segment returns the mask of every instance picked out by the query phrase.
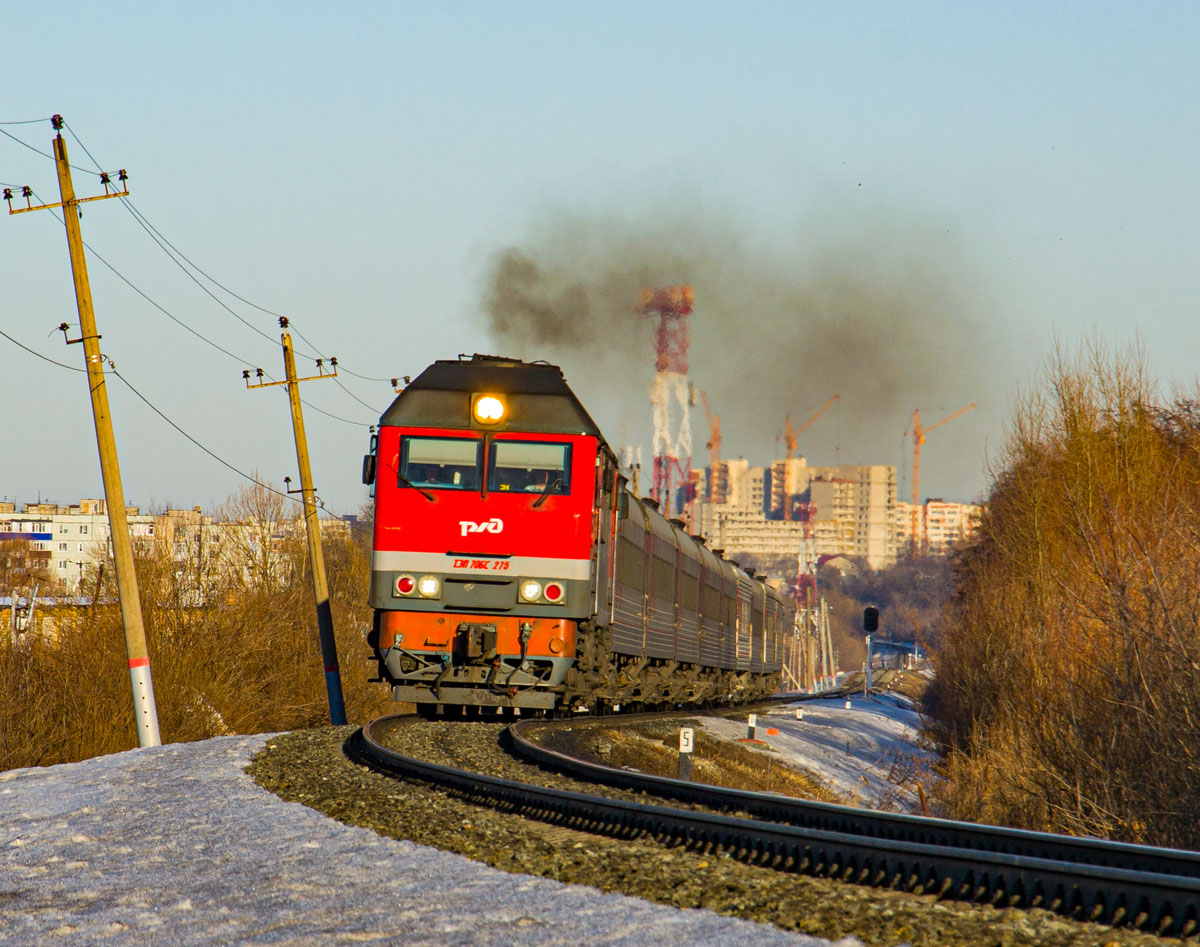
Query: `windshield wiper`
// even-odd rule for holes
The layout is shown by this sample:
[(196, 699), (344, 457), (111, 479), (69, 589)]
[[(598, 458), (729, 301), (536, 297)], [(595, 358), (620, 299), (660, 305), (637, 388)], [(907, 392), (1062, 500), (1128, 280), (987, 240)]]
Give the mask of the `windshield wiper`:
[(402, 474), (397, 471), (397, 476), (400, 482), (417, 491), (430, 502), (435, 502), (433, 496), (421, 488), (417, 486), (409, 480)]
[(542, 505), (550, 494), (563, 484), (561, 478), (557, 478), (548, 484), (537, 499), (532, 503), (532, 508), (536, 508)]

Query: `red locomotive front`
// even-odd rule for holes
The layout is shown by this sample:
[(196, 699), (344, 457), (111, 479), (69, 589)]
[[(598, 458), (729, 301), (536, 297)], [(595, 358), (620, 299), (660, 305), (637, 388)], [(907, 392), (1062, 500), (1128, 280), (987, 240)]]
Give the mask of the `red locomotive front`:
[(594, 614), (596, 549), (607, 519), (606, 474), (614, 468), (610, 450), (555, 366), (478, 356), (468, 360), (439, 361), (413, 380), (385, 413), (363, 478), (376, 484), (371, 600), (376, 615), (372, 638), (382, 675), (393, 684), (395, 697), (421, 705), (555, 708), (575, 656), (579, 626)]

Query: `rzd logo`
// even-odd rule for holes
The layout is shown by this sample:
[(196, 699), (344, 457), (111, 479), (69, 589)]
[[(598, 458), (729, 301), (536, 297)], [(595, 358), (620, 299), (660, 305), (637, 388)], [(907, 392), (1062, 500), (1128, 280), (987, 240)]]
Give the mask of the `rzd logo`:
[(498, 534), (503, 531), (503, 521), (497, 517), (484, 522), (460, 521), (461, 535), (465, 537), (469, 534), (487, 532)]

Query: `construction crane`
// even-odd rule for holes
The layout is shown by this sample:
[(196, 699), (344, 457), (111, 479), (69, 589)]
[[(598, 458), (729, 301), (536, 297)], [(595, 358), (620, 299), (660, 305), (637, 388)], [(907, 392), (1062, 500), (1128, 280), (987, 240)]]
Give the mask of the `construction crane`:
[(790, 460), (794, 457), (797, 444), (797, 438), (803, 433), (840, 398), (840, 394), (833, 394), (797, 428), (793, 428), (789, 416), (785, 416), (785, 429), (784, 438), (786, 450), (786, 458)]
[(705, 446), (709, 453), (708, 501), (718, 503), (725, 502), (728, 487), (725, 474), (720, 465), (720, 450), (722, 441), (721, 426), (721, 416), (713, 413), (706, 392), (702, 389), (698, 389), (705, 415), (708, 436)]
[[(840, 398), (840, 394), (833, 394), (797, 428), (793, 428), (789, 416), (785, 416), (785, 428), (784, 437), (786, 452), (786, 458), (784, 472), (784, 482), (782, 494), (783, 512), (783, 519), (790, 522), (793, 518), (792, 504), (788, 501), (787, 486), (788, 479), (791, 475), (790, 470), (790, 462), (795, 456), (798, 437), (804, 432)], [(814, 511), (810, 503), (809, 508), (804, 515), (806, 520), (811, 520)]]
[[(966, 412), (976, 407), (976, 403), (970, 403), (953, 412), (927, 428), (922, 427), (919, 409), (914, 410), (911, 431), (913, 442), (911, 533), (910, 557), (915, 559), (919, 552), (917, 531), (920, 479), (920, 455), (921, 447), (926, 441), (926, 435), (957, 418)], [(922, 542), (919, 549), (924, 549), (926, 544)]]

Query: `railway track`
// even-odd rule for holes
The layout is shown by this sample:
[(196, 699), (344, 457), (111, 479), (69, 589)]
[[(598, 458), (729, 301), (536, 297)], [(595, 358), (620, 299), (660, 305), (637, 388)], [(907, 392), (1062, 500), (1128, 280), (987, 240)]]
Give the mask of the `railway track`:
[(1200, 854), (888, 813), (726, 789), (619, 770), (576, 759), (537, 745), (537, 730), (556, 725), (549, 721), (524, 721), (508, 729), (516, 754), (581, 779), (648, 793), (705, 809), (687, 809), (618, 799), (527, 784), (420, 760), (387, 748), (387, 733), (404, 719), (386, 716), (363, 727), (356, 753), (373, 767), (400, 776), (435, 784), (469, 800), (561, 826), (620, 837), (650, 836), (666, 844), (731, 856), (753, 864), (999, 906), (1042, 907), (1067, 916), (1171, 936), (1192, 937), (1200, 930)]

